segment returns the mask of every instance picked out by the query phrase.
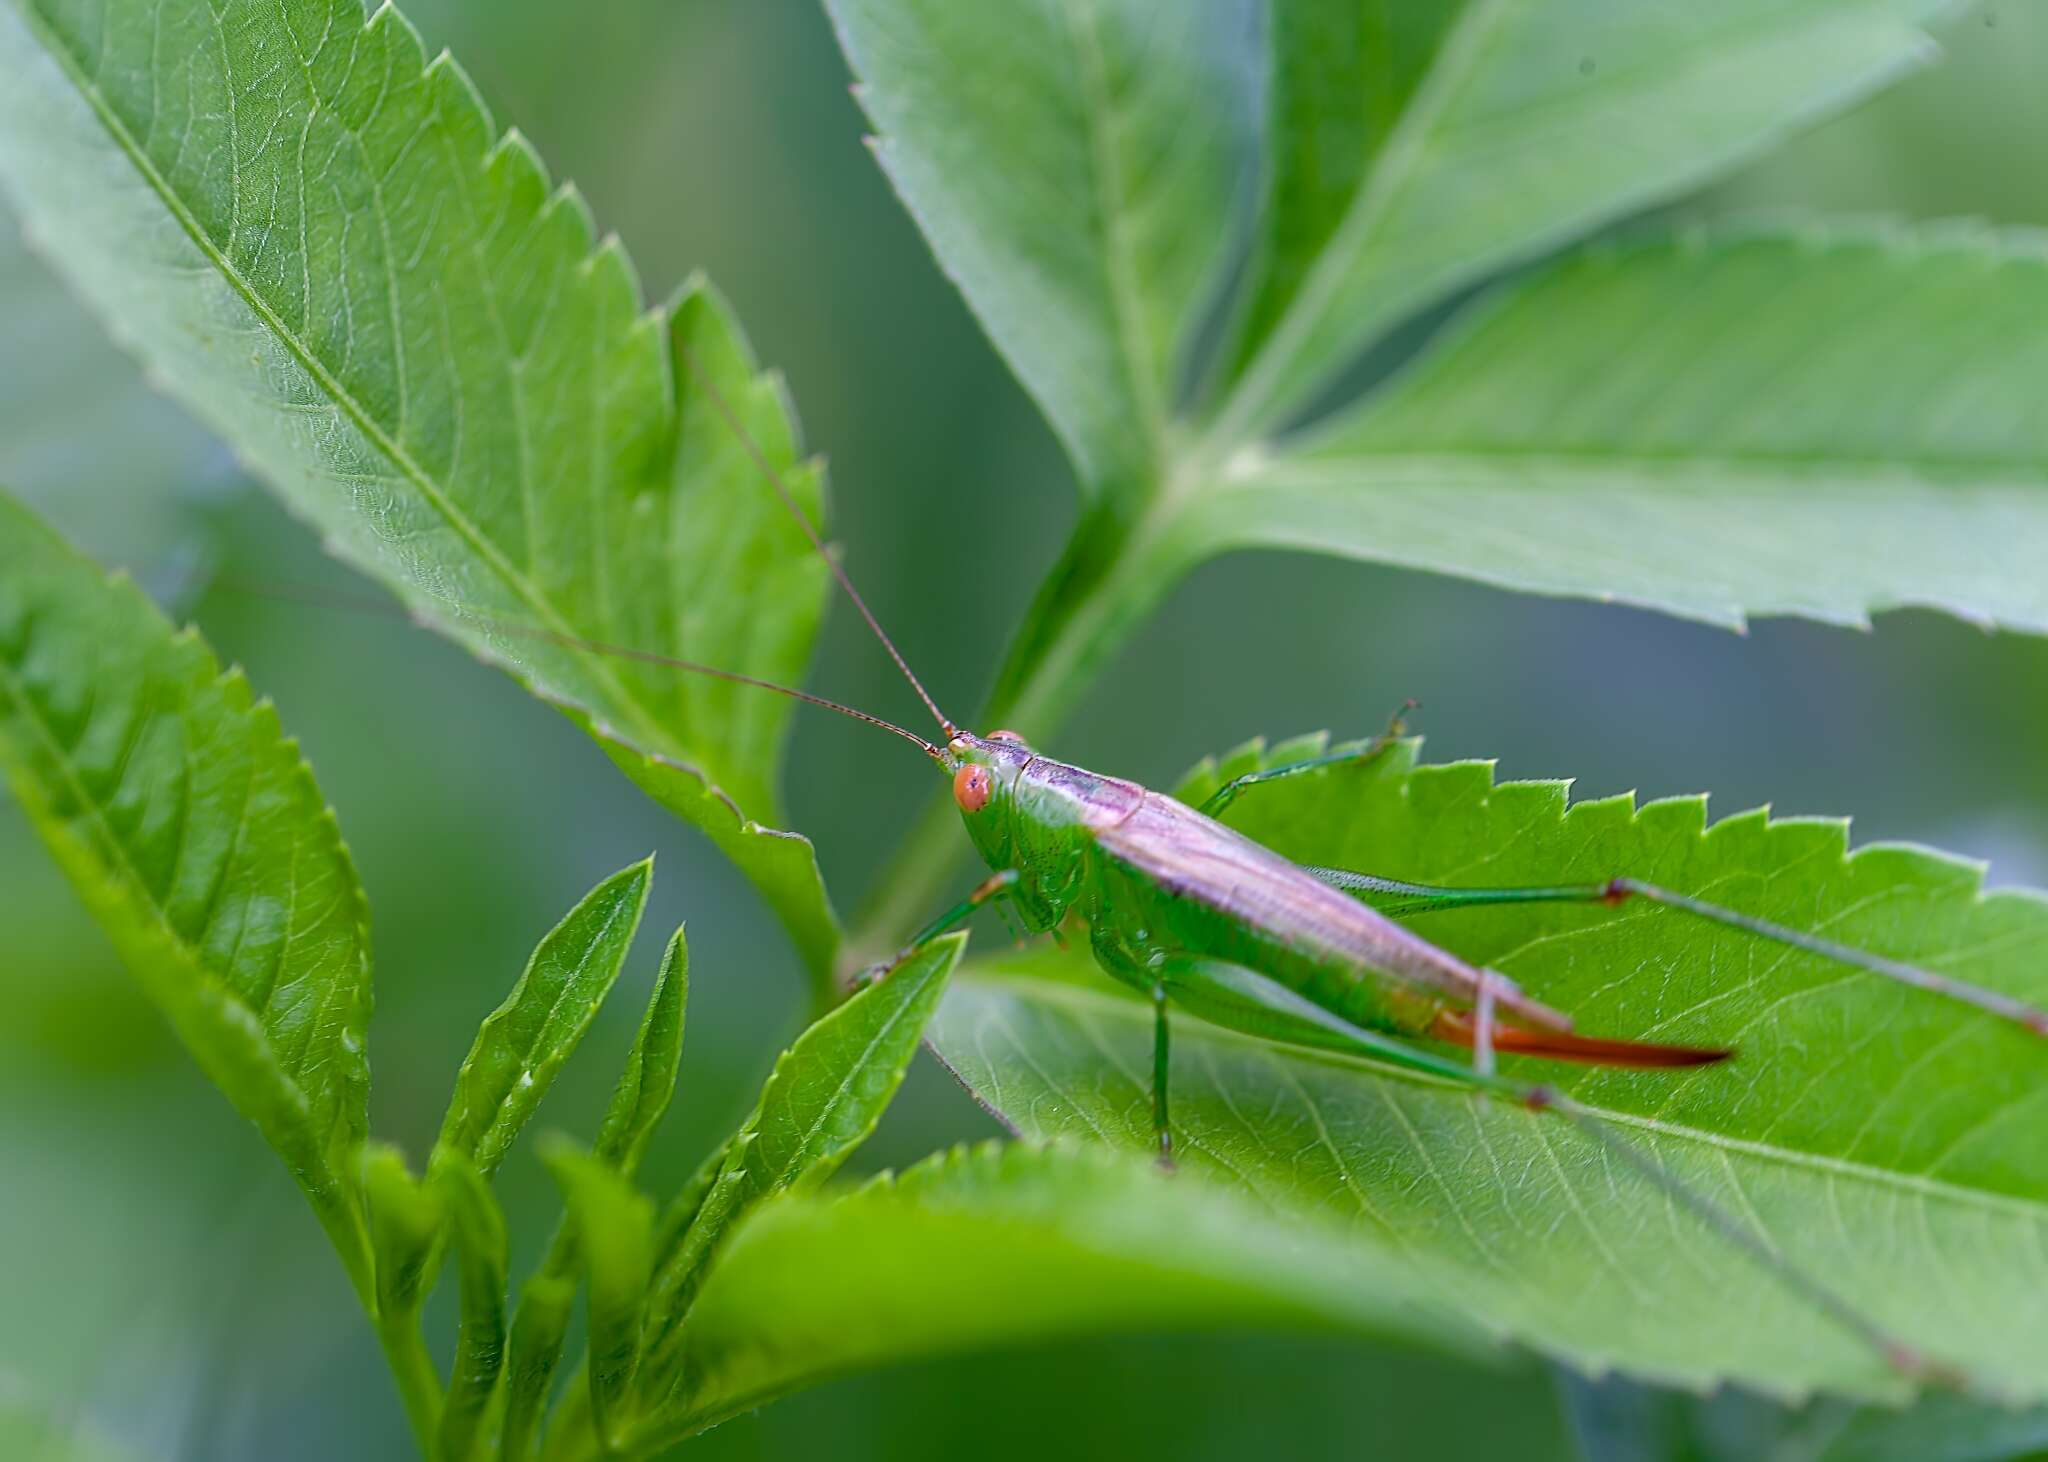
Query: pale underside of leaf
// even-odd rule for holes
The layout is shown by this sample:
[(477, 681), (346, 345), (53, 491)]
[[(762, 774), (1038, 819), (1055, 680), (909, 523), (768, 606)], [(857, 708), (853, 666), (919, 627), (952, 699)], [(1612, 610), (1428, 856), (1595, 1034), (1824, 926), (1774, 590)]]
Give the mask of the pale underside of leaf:
[(1186, 344), (1231, 234), (1229, 216), (1248, 155), (1250, 16), (1242, 0), (1038, 0), (1010, 7), (958, 5), (945, 0), (832, 0), (830, 7), (877, 133), (876, 154), (929, 243), (1070, 452), (1086, 493), (1142, 492), (1156, 466)]
[(1262, 187), (1253, 241), (1228, 346), (1228, 378), (1241, 372), (1285, 314), (1349, 212), (1364, 181), (1382, 157), (1453, 26), (1470, 18), (1469, 9), (1452, 4), (1376, 6), (1337, 0), (1278, 0), (1268, 8), (1265, 42), (1267, 64)]
[(2028, 231), (1846, 226), (1797, 232), (1764, 228), (1603, 246), (1569, 255), (1478, 307), (1410, 370), (1347, 416), (1275, 456), (1243, 459), (1232, 480), (1194, 507), (1186, 530), (1209, 551), (1231, 541), (1297, 546), (1472, 577), (1506, 587), (1632, 603), (1735, 626), (1751, 615), (1792, 614), (1857, 625), (1880, 609), (1926, 605), (1982, 624), (2048, 631), (2048, 589), (2038, 565), (2048, 531), (2048, 443), (2034, 387), (2048, 363), (2048, 242)]
[[(1293, 261), (1298, 286), (1265, 295), (1257, 322), (1272, 321), (1223, 408), (1224, 436), (1233, 440), (1299, 413), (1322, 384), (1392, 323), (1471, 279), (1712, 177), (1802, 122), (1841, 106), (1930, 55), (1933, 47), (1917, 23), (1939, 6), (1907, 0), (1747, 0), (1735, 5), (1650, 7), (1624, 0), (1542, 5), (1471, 0), (1445, 30), (1400, 117), (1386, 132), (1344, 215), (1311, 263)], [(1360, 67), (1378, 64), (1373, 45), (1356, 50)]]
[[(2048, 1049), (2024, 1032), (1917, 991), (1655, 909), (1552, 907), (1455, 911), (1411, 919), (1412, 927), (1567, 1011), (1587, 1033), (1735, 1045), (1736, 1060), (1682, 1076), (1534, 1067), (1829, 1288), (1994, 1395), (2040, 1400), (2048, 1370), (2048, 1322), (2031, 1296), (2048, 1275), (2048, 1145), (2037, 1140), (2048, 1090)], [(1880, 1357), (1631, 1168), (1562, 1121), (1356, 1062), (1249, 1041), (1180, 1020), (1174, 1034), (1173, 1114), (1180, 1157), (1283, 1209), (1300, 1206), (1353, 1223), (1363, 1244), (1394, 1245), (1472, 1316), (1576, 1365), (1694, 1387), (1732, 1378), (1779, 1396), (1818, 1390), (1895, 1399), (1905, 1388)], [(1980, 889), (1981, 870), (1916, 849), (1876, 845), (1848, 856), (1844, 824), (1741, 816), (1707, 827), (1702, 798), (1633, 806), (1625, 797), (1567, 807), (1563, 783), (1496, 784), (1479, 763), (1410, 770), (1412, 746), (1376, 762), (1253, 789), (1232, 809), (1231, 821), (1297, 859), (1419, 881), (1475, 885), (1558, 884), (1634, 875), (2038, 1001), (2048, 995), (2048, 899)], [(931, 1040), (968, 1085), (1029, 1137), (1082, 1136), (1141, 1151), (1151, 1146), (1150, 1012), (1082, 972), (1078, 956), (986, 961), (942, 1006)], [(1190, 782), (1191, 798), (1268, 758), (1255, 747)]]
[[(0, 172), (43, 250), (159, 382), (205, 420), (350, 562), (395, 588), (423, 617), (638, 749), (690, 768), (707, 788), (675, 809), (719, 823), (718, 840), (781, 907), (801, 910), (813, 963), (832, 919), (814, 871), (736, 809), (774, 817), (773, 770), (789, 708), (765, 696), (742, 702), (689, 676), (621, 662), (545, 636), (582, 636), (789, 680), (799, 676), (819, 610), (821, 580), (806, 543), (670, 351), (692, 351), (812, 513), (819, 507), (818, 474), (798, 469), (795, 427), (778, 382), (760, 377), (720, 301), (694, 284), (671, 319), (642, 310), (636, 278), (616, 241), (597, 243), (580, 197), (551, 183), (518, 134), (499, 135), (459, 68), (445, 54), (429, 63), (404, 18), (387, 6), (365, 22), (358, 0), (213, 8), (127, 0), (89, 9), (60, 0), (23, 0), (0, 10)], [(744, 604), (712, 591), (743, 570), (758, 592)]]

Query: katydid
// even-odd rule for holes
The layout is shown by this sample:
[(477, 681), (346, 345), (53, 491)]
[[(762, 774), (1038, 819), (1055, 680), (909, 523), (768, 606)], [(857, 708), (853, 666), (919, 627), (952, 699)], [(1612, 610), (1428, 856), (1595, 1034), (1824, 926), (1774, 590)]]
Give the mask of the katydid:
[[(1236, 798), (1262, 784), (1375, 755), (1400, 733), (1400, 718), (1367, 746), (1237, 776), (1195, 810), (1159, 792), (1040, 755), (1014, 730), (972, 735), (948, 719), (905, 660), (738, 416), (685, 347), (683, 364), (944, 733), (938, 746), (896, 725), (885, 728), (921, 746), (947, 776), (971, 842), (993, 874), (960, 903), (931, 922), (893, 959), (861, 973), (875, 979), (994, 899), (1006, 899), (1030, 932), (1051, 932), (1072, 917), (1086, 923), (1094, 956), (1104, 972), (1146, 994), (1155, 1009), (1154, 1117), (1161, 1158), (1170, 1158), (1168, 1009), (1176, 1004), (1209, 1023), (1289, 1043), (1357, 1051), (1523, 1097), (1542, 1095), (1495, 1078), (1496, 1051), (1614, 1067), (1680, 1068), (1725, 1060), (1732, 1051), (1579, 1036), (1567, 1016), (1525, 995), (1508, 976), (1471, 965), (1416, 934), (1373, 904), (1407, 915), (1481, 903), (1566, 902), (1617, 904), (1635, 898), (1812, 953), (1969, 1004), (2048, 1037), (2048, 1011), (1974, 985), (1627, 877), (1565, 886), (1449, 888), (1400, 882), (1353, 870), (1301, 866), (1225, 826), (1219, 817)], [(1407, 1043), (1419, 1038), (1471, 1049), (1469, 1068)], [(870, 723), (879, 718), (833, 706)]]
[[(936, 745), (897, 725), (887, 729), (921, 747), (946, 776), (970, 840), (991, 874), (958, 904), (928, 923), (897, 956), (860, 976), (874, 980), (993, 900), (1004, 900), (1029, 931), (1048, 932), (1075, 918), (1086, 925), (1095, 960), (1107, 974), (1146, 995), (1153, 1012), (1152, 1118), (1160, 1161), (1171, 1166), (1170, 1008), (1255, 1037), (1371, 1057), (1564, 1116), (1904, 1373), (1926, 1380), (1949, 1376), (1831, 1290), (1784, 1260), (1754, 1231), (1612, 1133), (1593, 1114), (1547, 1087), (1515, 1082), (1495, 1073), (1496, 1051), (1614, 1067), (1675, 1068), (1724, 1061), (1732, 1051), (1579, 1035), (1566, 1015), (1531, 998), (1499, 971), (1475, 967), (1390, 918), (1479, 903), (1642, 901), (1824, 957), (1964, 1003), (2048, 1037), (2048, 1012), (2006, 995), (1629, 877), (1624, 870), (1591, 884), (1455, 889), (1408, 883), (1356, 871), (1299, 865), (1220, 822), (1230, 803), (1263, 784), (1378, 753), (1400, 733), (1399, 720), (1363, 748), (1256, 771), (1233, 779), (1196, 809), (1140, 785), (1043, 756), (1013, 730), (967, 733), (944, 714), (887, 634), (738, 415), (685, 346), (681, 362), (944, 734)], [(1470, 1065), (1417, 1041), (1470, 1049)]]
[(737, 414), (684, 346), (680, 362), (827, 565), (840, 587), (942, 730), (937, 743), (865, 711), (718, 667), (494, 620), (495, 629), (768, 689), (885, 729), (919, 747), (947, 777), (967, 835), (991, 873), (962, 901), (924, 926), (892, 959), (863, 970), (855, 982), (877, 979), (985, 906), (1002, 900), (1031, 933), (1082, 924), (1100, 968), (1148, 999), (1153, 1013), (1152, 1119), (1160, 1162), (1172, 1165), (1170, 1013), (1176, 1008), (1202, 1021), (1273, 1041), (1364, 1056), (1562, 1115), (1654, 1181), (1787, 1284), (1913, 1375), (1939, 1374), (1840, 1298), (1783, 1261), (1757, 1234), (1612, 1134), (1590, 1113), (1549, 1088), (1515, 1081), (1496, 1072), (1497, 1052), (1622, 1068), (1682, 1068), (1726, 1060), (1732, 1051), (1579, 1034), (1567, 1015), (1529, 996), (1502, 972), (1473, 966), (1394, 919), (1472, 904), (1642, 901), (1905, 983), (2048, 1036), (2048, 1012), (1975, 985), (1631, 878), (1622, 869), (1602, 882), (1556, 886), (1451, 888), (1402, 882), (1363, 872), (1301, 865), (1231, 829), (1221, 819), (1231, 804), (1266, 783), (1379, 754), (1401, 730), (1399, 721), (1366, 746), (1240, 775), (1195, 809), (1139, 784), (1052, 759), (1009, 730), (970, 734), (940, 711)]

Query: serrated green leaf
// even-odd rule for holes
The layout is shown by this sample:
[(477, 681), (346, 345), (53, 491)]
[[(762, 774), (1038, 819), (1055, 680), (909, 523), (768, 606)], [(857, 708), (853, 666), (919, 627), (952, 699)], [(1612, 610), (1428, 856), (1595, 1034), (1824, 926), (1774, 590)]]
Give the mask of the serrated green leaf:
[[(687, 945), (680, 926), (668, 945), (634, 1043), (608, 1105), (593, 1155), (630, 1179), (639, 1166), (649, 1139), (670, 1103), (679, 1066), (687, 1001)], [(565, 1215), (533, 1277), (523, 1289), (514, 1332), (524, 1335), (523, 1372), (543, 1395), (560, 1357), (565, 1325), (552, 1312), (566, 1305), (561, 1286), (572, 1286), (578, 1259), (576, 1229)], [(504, 1431), (506, 1457), (523, 1457), (525, 1441), (539, 1417), (540, 1400), (522, 1396), (513, 1403), (517, 1418), (509, 1415)], [(695, 1211), (694, 1203), (686, 1215), (664, 1214), (654, 1253), (668, 1252)], [(525, 1310), (530, 1303), (539, 1307), (530, 1324)]]
[(380, 1321), (396, 1325), (418, 1312), (432, 1280), (447, 1217), (440, 1191), (414, 1178), (398, 1148), (384, 1142), (367, 1144), (362, 1161), (362, 1176), (377, 1264), (377, 1315)]
[(964, 934), (943, 937), (812, 1024), (777, 1062), (756, 1107), (727, 1144), (708, 1185), (702, 1172), (686, 1189), (686, 1198), (701, 1194), (684, 1225), (682, 1207), (675, 1204), (665, 1218), (648, 1311), (648, 1395), (660, 1398), (674, 1377), (678, 1336), (711, 1257), (734, 1220), (765, 1198), (790, 1189), (809, 1191), (824, 1181), (873, 1130), (898, 1087), (965, 944)]
[(542, 1273), (533, 1277), (522, 1287), (510, 1334), (505, 1371), (505, 1403), (499, 1450), (500, 1462), (526, 1462), (561, 1357), (576, 1292), (575, 1280)]
[(639, 923), (652, 878), (651, 856), (605, 879), (587, 895), (540, 941), (520, 978), (502, 1004), (482, 1024), (458, 1075), (436, 1148), (466, 1156), (486, 1175), (494, 1172), (590, 1024), (616, 980)]
[(1491, 299), (1386, 391), (1299, 446), (1257, 463), (1195, 509), (1192, 532), (1218, 542), (1283, 544), (1466, 575), (1510, 588), (1617, 600), (1737, 626), (1750, 614), (1792, 614), (1861, 625), (1875, 609), (1932, 606), (1976, 622), (2048, 632), (2048, 595), (2036, 550), (2048, 537), (2048, 436), (2032, 403), (2048, 316), (2048, 235), (1954, 227), (1841, 228), (1798, 233), (1761, 229), (1642, 241), (1572, 253)]
[(1279, 1325), (1389, 1336), (1478, 1357), (1488, 1340), (1440, 1302), (1391, 1247), (1366, 1256), (1333, 1225), (1279, 1221), (1268, 1208), (1196, 1178), (1095, 1150), (1010, 1145), (944, 1154), (848, 1194), (792, 1195), (763, 1206), (741, 1223), (714, 1268), (688, 1326), (684, 1389), (673, 1410), (646, 1425), (647, 1443), (670, 1441), (829, 1375), (938, 1354), (1112, 1332)]
[(131, 585), (105, 577), (14, 502), (0, 494), (0, 758), (18, 800), (135, 975), (210, 1077), (282, 1157), (314, 1206), (366, 1303), (370, 1298), (371, 1269), (356, 1180), (357, 1155), (367, 1130), (365, 1031), (371, 999), (367, 907), (338, 828), (296, 747), (238, 672), (225, 672), (195, 633), (174, 631)]
[(1230, 436), (1273, 426), (1301, 410), (1328, 378), (1400, 318), (1493, 269), (1705, 181), (1805, 121), (1839, 107), (1933, 54), (1919, 22), (1940, 7), (1911, 0), (1746, 0), (1709, 6), (1648, 7), (1629, 0), (1579, 0), (1531, 6), (1481, 0), (1358, 24), (1351, 0), (1281, 0), (1269, 96), (1269, 197), (1237, 380), (1222, 413)]
[(353, 564), (393, 587), (416, 611), (622, 747), (674, 769), (658, 782), (673, 810), (702, 824), (791, 922), (815, 970), (829, 964), (834, 923), (806, 843), (756, 826), (777, 816), (772, 788), (788, 703), (569, 645), (564, 635), (666, 653), (785, 682), (800, 676), (821, 608), (822, 565), (709, 402), (697, 371), (715, 382), (810, 512), (819, 511), (820, 474), (801, 465), (795, 425), (778, 381), (760, 375), (724, 304), (694, 283), (671, 312), (645, 312), (624, 250), (595, 233), (575, 190), (554, 185), (517, 133), (499, 134), (460, 68), (445, 54), (429, 63), (410, 24), (387, 4), (366, 20), (359, 0), (164, 8), (147, 0), (24, 0), (0, 10), (0, 176), (58, 268), (137, 355)]
[[(1440, 912), (1410, 923), (1473, 962), (1501, 969), (1591, 1033), (1735, 1046), (1736, 1060), (1681, 1075), (1535, 1067), (1679, 1178), (1755, 1229), (1792, 1264), (1993, 1395), (2038, 1401), (2048, 1388), (2048, 1331), (2034, 1298), (2048, 1273), (2048, 1146), (2038, 1139), (2048, 1095), (2048, 1047), (2016, 1026), (1899, 984), (1659, 909), (1547, 905)], [(1180, 1160), (1262, 1196), (1348, 1219), (1366, 1243), (1393, 1243), (1467, 1312), (1578, 1366), (1697, 1386), (1727, 1377), (1780, 1397), (1817, 1390), (1896, 1399), (1904, 1385), (1875, 1352), (1569, 1123), (1365, 1064), (1244, 1040), (1181, 1020), (1175, 1031), (1172, 1102)], [(1849, 853), (1845, 823), (1742, 815), (1707, 826), (1704, 799), (1567, 801), (1564, 783), (1497, 783), (1484, 763), (1417, 768), (1410, 743), (1376, 761), (1254, 788), (1230, 808), (1230, 822), (1296, 859), (1424, 882), (1515, 885), (1635, 876), (2040, 1002), (2048, 996), (2048, 899), (1981, 888), (1981, 869), (1916, 848), (1881, 844)], [(1049, 954), (987, 962), (953, 991), (932, 1028), (933, 1044), (973, 1088), (1032, 1137), (1076, 1133), (1142, 1151), (1150, 1146), (1151, 1011), (1069, 967), (1070, 984), (1026, 978)], [(1190, 796), (1215, 783), (1212, 769), (1189, 783)]]
[[(648, 1312), (650, 1393), (659, 1397), (672, 1379), (678, 1362), (677, 1343), (690, 1307), (703, 1283), (711, 1257), (754, 1191), (755, 1178), (747, 1162), (757, 1134), (743, 1130), (728, 1143), (686, 1224), (674, 1230), (664, 1221)], [(699, 1187), (694, 1177), (689, 1189)]]
[(653, 1206), (613, 1166), (559, 1138), (544, 1145), (542, 1154), (560, 1185), (577, 1234), (577, 1245), (588, 1284), (589, 1371), (591, 1414), (599, 1436), (615, 1447), (622, 1426), (640, 1354), (642, 1308), (647, 1299), (652, 1266)]
[(443, 1150), (431, 1173), (451, 1221), (460, 1282), (460, 1316), (454, 1360), (439, 1429), (440, 1452), (436, 1462), (466, 1462), (474, 1453), (482, 1421), (491, 1404), (505, 1359), (508, 1243), (504, 1217), (485, 1177), (460, 1153)]
[[(1896, 602), (1942, 604), (1982, 618), (1949, 554), (1916, 572), (1909, 552), (1846, 612), (1839, 589), (1811, 586), (1804, 559), (1767, 536), (1740, 546), (1729, 524), (1747, 504), (1719, 503), (1711, 535), (1674, 532), (1637, 563), (1641, 518), (1629, 500), (1592, 530), (1536, 492), (1516, 499), (1528, 463), (1471, 465), (1494, 492), (1480, 512), (1442, 511), (1444, 464), (1418, 460), (1401, 488), (1373, 494), (1306, 491), (1286, 434), (1344, 405), (1337, 390), (1368, 355), (1381, 372), (1413, 347), (1400, 328), (1454, 302), (1459, 291), (1724, 172), (1800, 125), (1839, 108), (1934, 54), (1922, 24), (1939, 0), (1742, 0), (1731, 6), (1645, 6), (1620, 0), (1361, 7), (1350, 0), (1272, 0), (1262, 32), (1249, 39), (1198, 6), (1126, 8), (1106, 0), (1052, 0), (1001, 15), (924, 0), (835, 0), (832, 8), (892, 177), (937, 254), (1069, 446), (1086, 480), (1110, 479), (1116, 497), (1088, 502), (1066, 552), (1040, 589), (995, 678), (988, 719), (1046, 736), (1179, 578), (1215, 554), (1254, 544), (1329, 549), (1536, 589), (1627, 598), (1728, 620), (1751, 601), (1844, 619)], [(1136, 299), (1185, 275), (1145, 254), (1146, 241), (1229, 236), (1228, 189), (1188, 186), (1211, 171), (1182, 165), (1252, 97), (1263, 100), (1263, 184), (1235, 297), (1218, 314), (1217, 349), (1193, 364), (1199, 410), (1159, 417), (1116, 378)], [(1848, 562), (1870, 543), (1908, 544), (1943, 508), (1913, 495), (1910, 465), (1858, 462), (1874, 482), (1896, 466), (1898, 490), (1846, 504), (1818, 490), (1769, 498), (1802, 523), (1864, 513)], [(891, 920), (930, 891), (908, 865), (931, 857), (942, 817), (931, 818), (888, 887)], [(2009, 484), (1977, 479), (1971, 512), (1947, 523), (1950, 544), (1997, 528)], [(1071, 43), (1101, 33), (1110, 56), (1147, 56), (1129, 96), (1091, 82), (1116, 71)], [(1111, 170), (1107, 194), (1092, 192), (1093, 167), (1129, 145), (1143, 161)], [(1194, 65), (1172, 44), (1184, 31), (1207, 36), (1214, 64)], [(2002, 565), (1993, 613), (2028, 598)], [(1607, 359), (1603, 375), (1639, 377), (1666, 363)], [(1207, 322), (1195, 292), (1178, 295), (1177, 325)], [(1912, 329), (1875, 300), (1870, 335)], [(1585, 376), (1557, 371), (1546, 388), (1573, 391)], [(1722, 551), (1688, 560), (1683, 549), (1704, 536)], [(1101, 116), (1093, 153), (1070, 140)], [(1105, 277), (1122, 291), (1061, 287)]]
[(720, 1176), (726, 1169), (726, 1159), (735, 1142), (746, 1137), (744, 1131), (708, 1154), (664, 1207), (657, 1230), (657, 1254), (668, 1255), (673, 1253), (704, 1208)]
[(1149, 490), (1186, 346), (1232, 231), (1230, 213), (1249, 152), (1252, 17), (1242, 0), (1056, 0), (995, 8), (930, 0), (830, 0), (829, 6), (877, 132), (876, 154), (937, 256), (1062, 439), (1088, 492), (1129, 499)]
[(812, 1024), (776, 1063), (755, 1110), (741, 1130), (753, 1139), (742, 1159), (749, 1175), (747, 1203), (786, 1188), (813, 1188), (822, 1183), (870, 1135), (899, 1086), (966, 942), (964, 934), (939, 938), (878, 981)]
[(1383, 161), (1448, 35), (1472, 8), (1461, 4), (1371, 6), (1340, 0), (1274, 0), (1267, 6), (1265, 119), (1262, 131), (1262, 194), (1231, 342), (1231, 375), (1239, 372), (1271, 334), (1339, 229), (1376, 164)]
[(840, 934), (831, 906), (823, 899), (813, 845), (802, 835), (761, 825), (740, 814), (725, 794), (690, 767), (664, 755), (646, 752), (575, 710), (569, 716), (585, 727), (611, 759), (641, 790), (663, 806), (697, 823), (716, 846), (749, 873), (790, 933), (813, 976), (814, 990), (822, 995), (830, 990), (830, 973)]
[(684, 928), (678, 927), (665, 950), (642, 1020), (602, 1122), (594, 1150), (596, 1156), (629, 1178), (637, 1172), (647, 1145), (672, 1100), (683, 1045), (688, 988), (688, 956)]

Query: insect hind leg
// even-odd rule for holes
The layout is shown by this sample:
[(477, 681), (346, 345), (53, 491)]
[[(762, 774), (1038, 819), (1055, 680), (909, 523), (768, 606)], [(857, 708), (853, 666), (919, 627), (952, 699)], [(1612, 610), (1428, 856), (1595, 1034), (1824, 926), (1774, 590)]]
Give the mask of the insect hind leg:
[(2016, 998), (1930, 970), (1636, 879), (1621, 876), (1594, 883), (1540, 886), (1456, 887), (1412, 883), (1344, 869), (1304, 865), (1304, 872), (1357, 896), (1383, 913), (1399, 916), (1476, 906), (1536, 903), (1618, 904), (1639, 900), (1801, 950), (1957, 1001), (2020, 1025), (2036, 1035), (2048, 1037), (2048, 1011)]
[(1169, 997), (1193, 1015), (1223, 1027), (1300, 1046), (1360, 1056), (1445, 1079), (1466, 1089), (1507, 1098), (1532, 1112), (1555, 1114), (1684, 1208), (1776, 1282), (1871, 1349), (1894, 1371), (1911, 1382), (1962, 1387), (1968, 1379), (1898, 1337), (1846, 1296), (1781, 1254), (1767, 1236), (1677, 1175), (1654, 1155), (1637, 1147), (1600, 1115), (1550, 1087), (1527, 1085), (1499, 1075), (1482, 1072), (1389, 1035), (1351, 1024), (1266, 976), (1245, 967), (1195, 956), (1169, 955), (1158, 959), (1152, 972)]
[(1160, 1166), (1169, 1170), (1174, 1167), (1172, 1133), (1168, 1102), (1170, 1066), (1170, 1042), (1167, 991), (1163, 982), (1155, 982), (1150, 992), (1155, 1014), (1154, 1030), (1153, 1117)]
[(1497, 1001), (1500, 993), (1499, 984), (1507, 978), (1489, 969), (1482, 969), (1478, 980), (1472, 1020), (1473, 1036), (1472, 1048), (1474, 1069), (1482, 1075), (1493, 1075), (1495, 1068), (1495, 1043), (1497, 1023)]

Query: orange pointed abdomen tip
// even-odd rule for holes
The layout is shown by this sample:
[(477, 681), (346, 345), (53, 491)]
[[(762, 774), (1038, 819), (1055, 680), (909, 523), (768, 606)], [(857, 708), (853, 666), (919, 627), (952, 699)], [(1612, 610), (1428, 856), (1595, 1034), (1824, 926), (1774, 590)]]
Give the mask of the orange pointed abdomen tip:
[[(1563, 1031), (1529, 1030), (1504, 1024), (1494, 1030), (1495, 1051), (1620, 1069), (1679, 1069), (1717, 1063), (1735, 1055), (1732, 1049), (1699, 1047), (1590, 1037)], [(1438, 1039), (1469, 1048), (1474, 1044), (1471, 1018), (1463, 1012), (1440, 1012), (1432, 1022), (1430, 1034)]]

